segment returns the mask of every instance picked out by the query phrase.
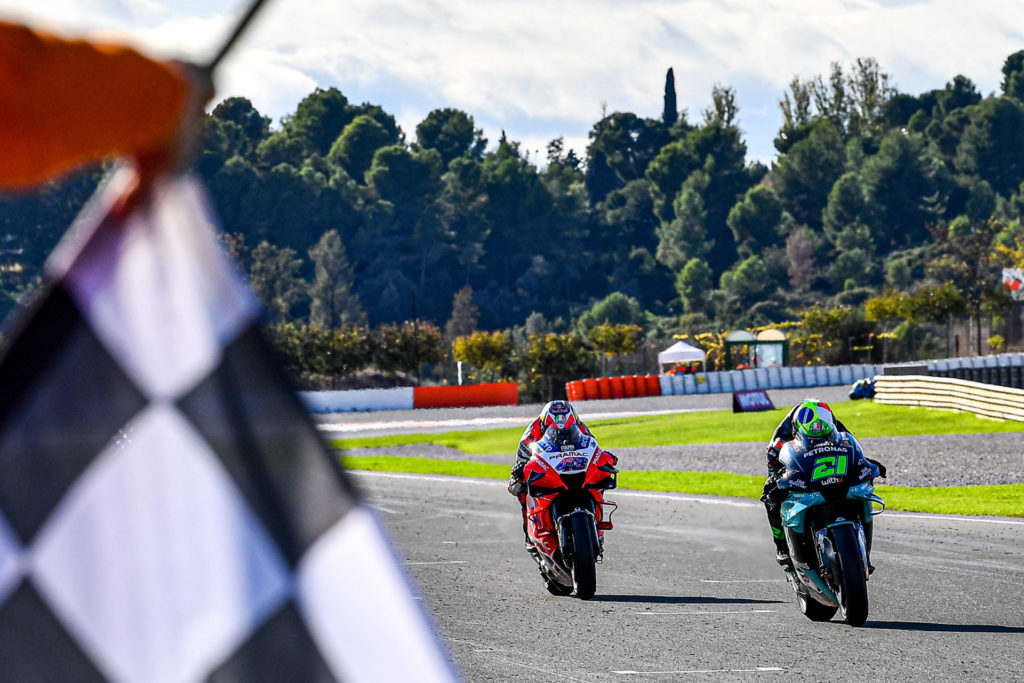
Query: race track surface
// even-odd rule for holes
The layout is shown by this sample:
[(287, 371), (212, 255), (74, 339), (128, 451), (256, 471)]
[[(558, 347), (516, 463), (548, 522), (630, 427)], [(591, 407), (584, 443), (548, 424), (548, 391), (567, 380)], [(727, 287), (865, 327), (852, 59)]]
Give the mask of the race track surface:
[(870, 613), (865, 627), (853, 629), (838, 620), (813, 624), (799, 613), (792, 591), (775, 562), (763, 509), (755, 502), (671, 494), (612, 491), (607, 497), (621, 505), (607, 534), (605, 562), (598, 567), (598, 590), (592, 602), (549, 595), (523, 546), (519, 507), (500, 482), (428, 476), (354, 473), (393, 535), (397, 552), (413, 576), (455, 662), (467, 681), (874, 681), (1021, 680), (1024, 675), (1024, 521), (1003, 519), (964, 519), (887, 512), (877, 518), (873, 562), (877, 568), (869, 583)]

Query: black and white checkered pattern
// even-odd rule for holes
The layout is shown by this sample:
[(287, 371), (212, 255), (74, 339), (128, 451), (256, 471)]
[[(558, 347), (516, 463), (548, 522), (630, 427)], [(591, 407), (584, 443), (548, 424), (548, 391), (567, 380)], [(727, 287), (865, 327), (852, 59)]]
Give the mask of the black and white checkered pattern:
[(122, 181), (117, 177), (94, 199), (47, 264), (54, 283), (16, 333), (0, 369), (0, 680), (92, 681), (357, 681), (452, 680), (456, 676), (380, 527), (331, 456), (259, 334), (257, 303), (216, 244), (204, 195), (196, 182), (186, 177), (160, 187), (151, 208), (120, 225), (103, 218)]

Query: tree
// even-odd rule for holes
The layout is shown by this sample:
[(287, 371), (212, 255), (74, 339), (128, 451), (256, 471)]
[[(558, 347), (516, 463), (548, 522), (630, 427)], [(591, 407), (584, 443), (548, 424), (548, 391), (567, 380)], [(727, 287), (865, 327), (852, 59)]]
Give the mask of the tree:
[(592, 349), (584, 338), (577, 334), (561, 335), (550, 333), (546, 335), (531, 335), (527, 343), (527, 348), (523, 356), (522, 361), (526, 375), (527, 390), (532, 395), (542, 401), (565, 397), (565, 383), (576, 378), (592, 375), (596, 365), (596, 358)]
[(292, 248), (279, 248), (264, 240), (251, 253), (250, 283), (254, 291), (272, 313), (276, 322), (285, 322), (290, 316), (292, 308), (306, 297), (306, 284), (299, 274), (303, 263)]
[(1001, 82), (1001, 90), (1005, 95), (1016, 98), (1018, 100), (1024, 100), (1024, 50), (1020, 50), (1008, 56), (1004, 62), (1002, 69), (1003, 78)]
[(675, 286), (683, 305), (684, 312), (688, 314), (705, 313), (710, 310), (709, 296), (713, 287), (712, 273), (706, 262), (698, 258), (694, 258), (687, 262), (676, 278)]
[(382, 371), (393, 376), (400, 372), (409, 375), (415, 375), (417, 386), (421, 383), (422, 366), (426, 364), (435, 364), (443, 360), (445, 355), (442, 345), (441, 331), (434, 325), (426, 321), (412, 320), (395, 325), (385, 324), (376, 329), (374, 336), (374, 364)]
[(813, 232), (805, 228), (799, 228), (791, 231), (786, 243), (786, 252), (789, 262), (788, 274), (791, 286), (797, 290), (808, 290), (820, 273), (818, 263), (815, 255), (816, 251)]
[(601, 324), (630, 325), (643, 325), (645, 318), (644, 312), (638, 301), (619, 292), (614, 292), (596, 303), (579, 317), (576, 327), (580, 332), (586, 333), (594, 327)]
[(510, 335), (506, 332), (496, 331), (492, 333), (477, 331), (470, 334), (456, 337), (452, 344), (452, 359), (468, 364), (470, 367), (479, 369), (482, 381), (499, 381), (513, 376), (515, 367), (514, 346)]
[(780, 245), (782, 241), (778, 231), (782, 215), (782, 204), (774, 191), (764, 185), (758, 185), (747, 191), (742, 200), (734, 205), (730, 211), (726, 221), (733, 235), (739, 256), (745, 258), (761, 251), (765, 248), (775, 245)]
[(656, 230), (659, 241), (655, 257), (670, 270), (677, 271), (688, 261), (693, 258), (705, 258), (713, 249), (714, 241), (707, 239), (708, 234), (706, 223), (708, 214), (703, 200), (699, 191), (691, 186), (683, 189), (677, 197), (674, 206), (675, 218), (668, 222), (661, 223)]
[[(639, 347), (643, 332), (642, 328), (638, 325), (632, 324), (619, 324), (603, 323), (591, 328), (587, 334), (587, 338), (593, 343), (597, 350), (604, 354), (606, 358), (618, 357), (624, 354), (635, 353)], [(615, 373), (622, 373), (621, 362), (616, 362)]]
[(300, 102), (294, 115), (286, 121), (282, 132), (302, 142), (308, 152), (326, 155), (338, 137), (354, 118), (359, 111), (355, 108), (351, 107), (346, 97), (335, 87), (324, 90), (318, 88)]
[(975, 330), (976, 338), (976, 354), (982, 355), (981, 329), (980, 320), (986, 297), (997, 290), (997, 268), (993, 258), (993, 246), (995, 237), (1005, 226), (998, 220), (971, 221), (965, 217), (960, 217), (948, 226), (937, 224), (928, 226), (935, 243), (934, 247), (936, 256), (927, 266), (926, 273), (938, 281), (949, 281), (960, 291)]
[(447, 167), (452, 160), (466, 154), (478, 159), (482, 157), (486, 142), (482, 135), (482, 130), (475, 128), (473, 117), (459, 110), (447, 108), (432, 110), (424, 120), (417, 125), (416, 130), (417, 143), (424, 148), (437, 150), (441, 157), (442, 166)]
[(1014, 98), (987, 98), (979, 104), (968, 109), (968, 122), (956, 147), (955, 164), (957, 170), (965, 174), (975, 174), (986, 180), (997, 193), (1007, 197), (1018, 188), (1024, 173), (1024, 102)]
[(310, 305), (310, 324), (326, 330), (339, 326), (363, 324), (366, 320), (366, 314), (361, 305), (358, 297), (353, 291), (353, 270), (349, 263), (344, 245), (336, 230), (331, 230), (324, 233), (318, 242), (308, 250), (314, 266), (314, 277), (309, 289)]
[(445, 334), (447, 338), (451, 339), (472, 334), (476, 330), (479, 317), (479, 310), (473, 302), (473, 290), (471, 286), (467, 285), (456, 292), (453, 297), (451, 315), (445, 327)]
[(678, 121), (677, 99), (676, 95), (674, 73), (671, 66), (666, 73), (662, 121), (665, 127), (670, 127)]
[(871, 209), (866, 219), (875, 245), (884, 254), (895, 248), (921, 243), (928, 237), (926, 225), (942, 215), (949, 192), (949, 180), (947, 171), (928, 141), (922, 135), (893, 130), (885, 136), (877, 154), (866, 161), (861, 172), (861, 184), (864, 191), (865, 205)]
[(772, 173), (777, 194), (789, 212), (797, 222), (816, 229), (822, 225), (822, 214), (827, 204), (830, 190), (843, 171), (845, 160), (845, 149), (839, 132), (830, 119), (823, 119), (814, 124), (805, 138), (791, 145)]
[(360, 115), (353, 119), (344, 129), (331, 146), (327, 156), (330, 161), (342, 167), (356, 182), (364, 182), (364, 176), (370, 168), (377, 150), (395, 144), (396, 140), (384, 127), (370, 116)]

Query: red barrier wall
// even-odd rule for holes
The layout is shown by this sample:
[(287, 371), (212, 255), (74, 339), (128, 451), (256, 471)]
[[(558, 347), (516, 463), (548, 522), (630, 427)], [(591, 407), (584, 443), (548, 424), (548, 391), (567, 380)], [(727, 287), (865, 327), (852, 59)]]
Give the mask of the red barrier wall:
[(610, 377), (611, 394), (612, 398), (624, 398), (625, 396), (623, 382), (623, 377)]
[(596, 379), (592, 378), (587, 378), (582, 380), (583, 390), (583, 394), (582, 398), (585, 400), (591, 400), (599, 398), (598, 384)]
[(637, 397), (637, 392), (636, 381), (634, 376), (624, 376), (622, 377), (624, 392), (624, 396), (628, 398)]
[(645, 377), (641, 375), (633, 376), (634, 385), (637, 397), (644, 397), (648, 396), (648, 389)]
[(661, 390), (658, 375), (648, 375), (645, 377), (649, 396), (661, 396)]
[(472, 385), (457, 385), (413, 387), (413, 408), (423, 408), (462, 407), (500, 405), (518, 405), (518, 384), (510, 382)]
[(600, 399), (607, 399), (612, 398), (611, 379), (608, 377), (597, 378), (598, 393)]

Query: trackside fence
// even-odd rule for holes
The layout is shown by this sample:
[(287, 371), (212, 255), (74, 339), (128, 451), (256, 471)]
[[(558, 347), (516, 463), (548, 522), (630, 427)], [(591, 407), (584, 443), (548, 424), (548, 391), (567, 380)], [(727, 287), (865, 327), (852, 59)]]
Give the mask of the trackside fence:
[(863, 365), (770, 367), (747, 370), (724, 371), (679, 375), (660, 375), (659, 380), (662, 395), (701, 394), (726, 393), (751, 389), (775, 389), (832, 386), (850, 384), (864, 377), (871, 377), (882, 372), (883, 365)]
[(959, 379), (917, 375), (881, 375), (875, 377), (874, 387), (875, 391), (874, 400), (879, 403), (939, 408), (973, 413), (992, 418), (1024, 421), (1024, 390)]

